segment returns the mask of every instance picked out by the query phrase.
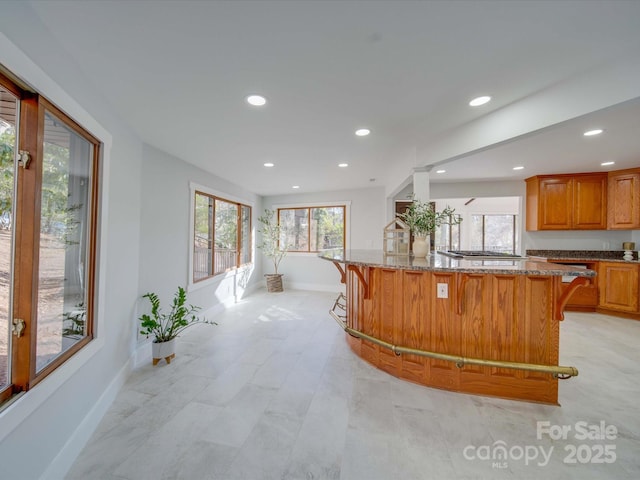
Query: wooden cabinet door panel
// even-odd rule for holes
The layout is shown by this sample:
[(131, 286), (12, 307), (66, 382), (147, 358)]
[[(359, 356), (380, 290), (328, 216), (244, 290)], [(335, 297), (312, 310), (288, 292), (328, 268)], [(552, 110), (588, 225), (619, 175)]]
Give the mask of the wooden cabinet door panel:
[(635, 313), (639, 313), (639, 304), (638, 300), (639, 292), (639, 287), (640, 267), (636, 264), (627, 264), (620, 262), (600, 262), (599, 274), (600, 278), (599, 282), (600, 288), (600, 307), (608, 309), (626, 312)]
[(627, 172), (619, 174), (610, 174), (608, 182), (608, 229), (635, 229), (640, 228), (640, 169), (636, 172)]
[(606, 206), (607, 200), (607, 175), (594, 175), (576, 176), (573, 180), (573, 203), (574, 207), (572, 228), (592, 230), (599, 229), (605, 229), (607, 225), (607, 220), (606, 216), (607, 212)]
[(554, 178), (550, 179), (543, 179), (540, 183), (540, 208), (538, 213), (542, 216), (539, 222), (541, 229), (550, 230), (562, 230), (571, 229), (572, 223), (572, 185), (571, 178)]

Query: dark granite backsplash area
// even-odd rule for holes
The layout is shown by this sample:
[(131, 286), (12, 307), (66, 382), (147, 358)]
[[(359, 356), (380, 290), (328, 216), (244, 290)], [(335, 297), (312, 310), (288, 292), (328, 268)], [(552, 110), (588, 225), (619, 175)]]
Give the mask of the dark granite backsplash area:
[[(565, 258), (588, 259), (604, 259), (602, 260), (610, 259), (621, 260), (625, 252), (621, 250), (607, 251), (602, 251), (598, 250), (594, 251), (586, 250), (526, 250), (526, 256), (537, 256), (547, 258), (559, 258), (557, 259)], [(634, 251), (633, 256), (634, 260), (638, 261), (638, 251)]]

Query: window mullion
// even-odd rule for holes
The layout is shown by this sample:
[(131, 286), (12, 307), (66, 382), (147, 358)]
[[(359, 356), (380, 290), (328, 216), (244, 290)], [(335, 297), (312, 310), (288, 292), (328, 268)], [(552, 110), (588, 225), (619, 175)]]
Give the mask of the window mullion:
[(35, 347), (37, 326), (36, 321), (36, 306), (32, 301), (37, 286), (34, 281), (38, 270), (39, 222), (40, 193), (39, 180), (42, 175), (42, 151), (37, 136), (43, 125), (43, 116), (39, 117), (39, 104), (37, 96), (21, 100), (19, 136), (19, 150), (28, 151), (32, 159), (28, 168), (17, 168), (18, 176), (14, 225), (15, 229), (15, 256), (13, 318), (21, 318), (27, 323), (21, 337), (12, 336), (12, 378), (15, 391), (28, 390), (31, 381), (35, 376)]
[(237, 212), (236, 219), (236, 268), (240, 266), (241, 264), (242, 230), (242, 206), (238, 203), (236, 203), (236, 208)]
[(311, 251), (311, 225), (312, 219), (311, 208), (307, 208), (307, 215), (308, 220), (307, 225), (307, 252), (310, 253)]

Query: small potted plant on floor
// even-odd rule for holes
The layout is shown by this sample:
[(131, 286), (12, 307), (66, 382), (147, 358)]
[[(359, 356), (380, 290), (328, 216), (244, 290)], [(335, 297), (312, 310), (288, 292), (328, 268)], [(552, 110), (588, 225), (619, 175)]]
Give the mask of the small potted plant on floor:
[(168, 364), (175, 356), (175, 338), (183, 331), (194, 324), (201, 323), (216, 325), (216, 322), (199, 317), (194, 314), (201, 309), (196, 306), (186, 304), (186, 290), (182, 287), (178, 287), (178, 291), (175, 293), (169, 313), (162, 313), (159, 298), (156, 293), (147, 293), (142, 296), (151, 302), (151, 314), (143, 314), (139, 319), (141, 323), (140, 333), (146, 337), (153, 336), (152, 351), (153, 365), (156, 365), (163, 357)]
[(403, 213), (398, 215), (409, 227), (414, 237), (412, 252), (415, 257), (424, 257), (429, 255), (429, 238), (442, 224), (458, 225), (463, 219), (458, 215), (453, 214), (456, 211), (448, 206), (439, 212), (435, 210), (434, 204), (427, 202), (423, 202), (412, 197), (412, 202)]
[(268, 292), (283, 292), (283, 274), (278, 273), (278, 268), (280, 263), (287, 253), (287, 246), (280, 243), (281, 235), (281, 227), (275, 216), (275, 211), (266, 209), (264, 214), (257, 219), (262, 225), (260, 232), (262, 237), (262, 242), (256, 246), (262, 250), (263, 254), (273, 262), (274, 268), (274, 273), (265, 274)]

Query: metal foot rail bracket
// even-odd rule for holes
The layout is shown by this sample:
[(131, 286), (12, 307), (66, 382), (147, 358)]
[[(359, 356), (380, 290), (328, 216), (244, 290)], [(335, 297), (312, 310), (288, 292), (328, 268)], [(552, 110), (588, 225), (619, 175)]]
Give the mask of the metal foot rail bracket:
[(573, 367), (545, 365), (517, 362), (473, 358), (441, 353), (395, 345), (380, 339), (351, 328), (346, 323), (346, 316), (341, 316), (335, 313), (335, 308), (340, 308), (339, 301), (344, 297), (341, 293), (329, 313), (337, 322), (345, 332), (354, 337), (362, 339), (383, 347), (390, 350), (399, 356), (403, 353), (436, 359), (446, 361), (454, 362), (458, 368), (462, 368), (466, 365), (474, 365), (532, 371), (547, 373), (552, 374), (554, 378), (565, 379), (578, 375), (578, 368)]

